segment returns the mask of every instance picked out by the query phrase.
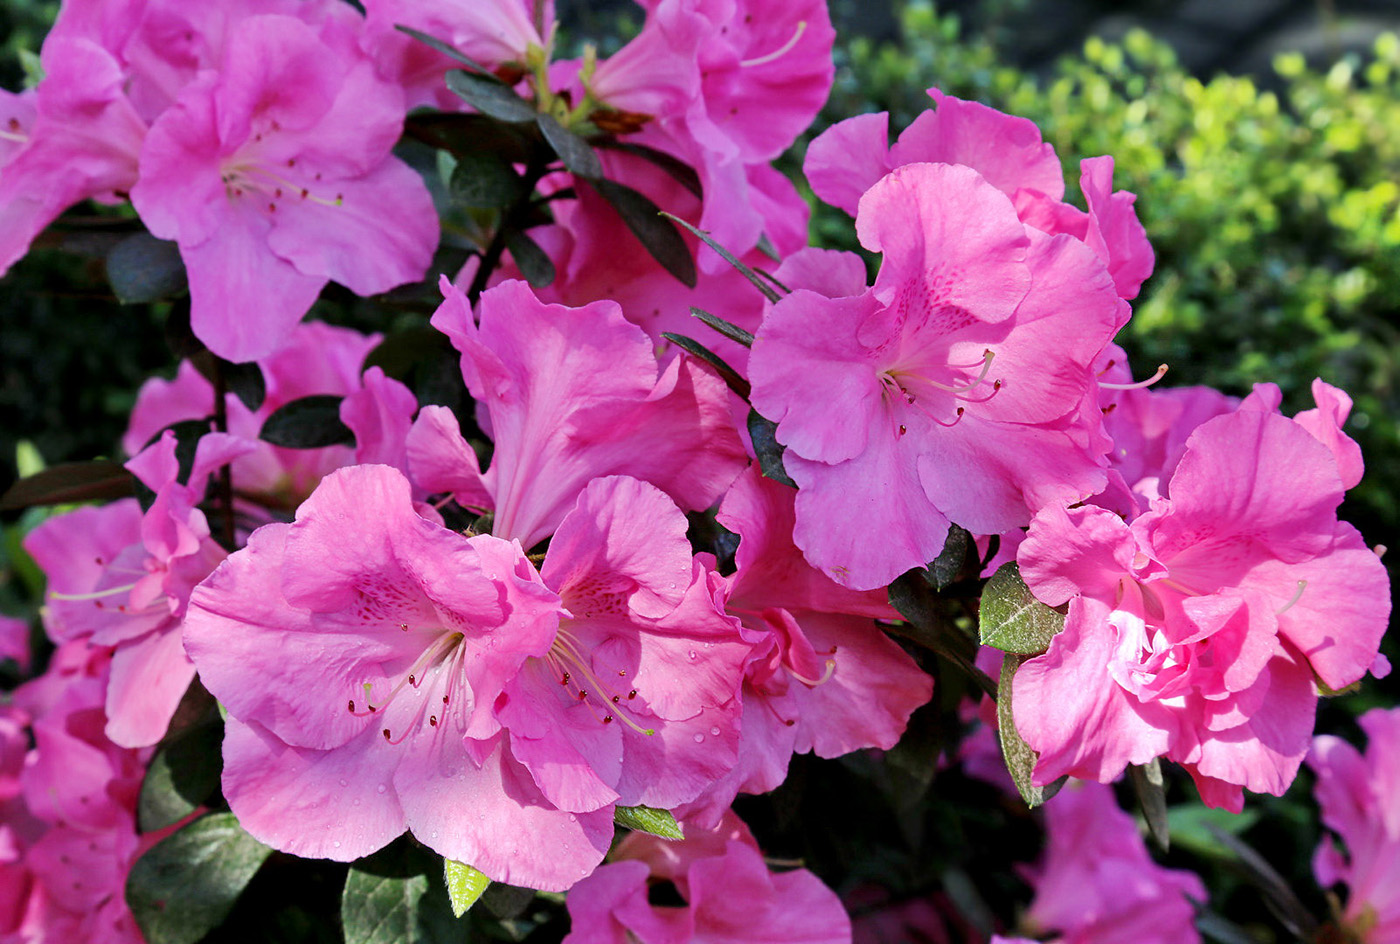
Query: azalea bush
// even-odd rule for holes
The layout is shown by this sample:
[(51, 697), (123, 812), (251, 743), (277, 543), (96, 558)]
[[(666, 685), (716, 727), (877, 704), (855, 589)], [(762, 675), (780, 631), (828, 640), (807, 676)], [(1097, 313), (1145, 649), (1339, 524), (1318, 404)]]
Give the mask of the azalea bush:
[[(1296, 406), (1265, 371), (1239, 393), (1170, 382), (1122, 348), (1156, 256), (1111, 154), (1057, 152), (1050, 128), (935, 86), (908, 120), (872, 110), (812, 128), (833, 84), (836, 34), (824, 3), (647, 3), (627, 43), (562, 42), (551, 3), (517, 0), (452, 6), (403, 0), (180, 3), (65, 2), (31, 66), (35, 87), (0, 94), (0, 267), (25, 266), (43, 244), (101, 260), (64, 276), (124, 303), (112, 316), (161, 327), (173, 367), (135, 390), (118, 456), (31, 469), (0, 500), (21, 517), (8, 556), (44, 587), (42, 646), (19, 619), (0, 624), (0, 649), (20, 670), (0, 709), (0, 935), (11, 941), (486, 940), (598, 942), (936, 940), (1394, 940), (1396, 835), (1366, 830), (1394, 818), (1392, 715), (1365, 714), (1366, 751), (1314, 728), (1322, 699), (1344, 699), (1384, 675), (1390, 585), (1379, 555), (1337, 509), (1365, 474), (1346, 389), (1319, 375)], [(1283, 877), (1238, 835), (1277, 808), (1307, 762), (1318, 796), (1292, 805), (1341, 840), (1320, 845), (1313, 875)], [(776, 163), (807, 133), (800, 183), (849, 234), (809, 246), (810, 202)]]

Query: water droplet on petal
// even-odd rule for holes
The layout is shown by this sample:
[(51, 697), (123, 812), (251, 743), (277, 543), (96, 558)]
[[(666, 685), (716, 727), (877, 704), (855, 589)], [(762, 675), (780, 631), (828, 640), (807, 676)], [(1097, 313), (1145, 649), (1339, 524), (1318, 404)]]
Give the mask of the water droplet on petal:
[(344, 779), (340, 779), (338, 784), (342, 787), (348, 786), (348, 781)]
[(387, 789), (387, 784), (379, 784), (376, 789), (379, 794), (384, 794)]
[(333, 843), (333, 847), (337, 849), (341, 847), (341, 843), (340, 841), (336, 841), (334, 842)]
[(709, 733), (713, 736), (717, 736), (721, 733), (719, 728), (716, 726), (712, 726)]
[(570, 822), (576, 822), (578, 817), (574, 814), (570, 813), (568, 817)]
[(702, 743), (705, 739), (705, 735), (697, 733), (693, 737), (694, 743)]
[(698, 652), (694, 650), (690, 650), (688, 653), (688, 657), (691, 661), (695, 661), (698, 657)]

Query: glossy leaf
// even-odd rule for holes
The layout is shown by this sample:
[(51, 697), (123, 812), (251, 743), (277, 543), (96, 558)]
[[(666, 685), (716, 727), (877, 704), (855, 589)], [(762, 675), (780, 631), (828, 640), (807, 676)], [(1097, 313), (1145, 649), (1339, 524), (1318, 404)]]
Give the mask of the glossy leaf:
[(684, 838), (682, 828), (669, 811), (643, 806), (628, 807), (619, 805), (615, 807), (614, 819), (616, 824), (633, 830), (640, 831), (668, 839), (679, 840)]
[(168, 827), (194, 812), (218, 790), (222, 768), (221, 749), (223, 727), (215, 722), (190, 728), (160, 747), (152, 758), (141, 786), (138, 802), (138, 821), (141, 831), (150, 832)]
[(529, 236), (523, 232), (512, 229), (505, 234), (505, 243), (511, 254), (513, 260), (531, 286), (537, 289), (544, 288), (552, 284), (556, 276), (556, 269), (548, 254)]
[(1063, 627), (1065, 618), (1063, 614), (1036, 599), (1020, 575), (1016, 562), (1008, 562), (1000, 567), (989, 580), (983, 591), (979, 611), (979, 631), (982, 644), (1010, 653), (1036, 655), (1046, 651), (1052, 639)]
[(250, 880), (272, 851), (244, 831), (232, 813), (208, 813), (160, 841), (135, 862), (126, 882), (126, 900), (148, 944), (194, 944), (223, 921)]
[(464, 207), (475, 209), (502, 209), (511, 205), (523, 194), (522, 182), (510, 165), (495, 154), (473, 151), (458, 156), (457, 164), (452, 173), (449, 186), (454, 199)]
[(686, 286), (693, 288), (698, 284), (695, 261), (683, 237), (670, 221), (678, 219), (663, 211), (645, 195), (629, 187), (611, 180), (590, 181), (597, 191), (619, 214), (628, 227), (657, 262)]
[(592, 147), (581, 137), (563, 126), (551, 115), (538, 113), (535, 119), (546, 141), (563, 162), (567, 170), (576, 175), (595, 180), (602, 177), (603, 169), (600, 159)]
[(1146, 765), (1129, 765), (1128, 773), (1151, 836), (1160, 850), (1166, 853), (1170, 846), (1169, 820), (1165, 797), (1163, 777), (1159, 758), (1155, 758)]
[(796, 489), (796, 484), (785, 470), (782, 459), (784, 448), (776, 439), (776, 424), (751, 409), (747, 419), (747, 426), (762, 473), (768, 478)]
[(523, 99), (511, 88), (492, 76), (453, 69), (446, 74), (446, 83), (448, 88), (483, 114), (499, 120), (514, 123), (533, 122), (539, 114), (533, 105)]
[(447, 858), (444, 862), (444, 878), (453, 914), (459, 918), (476, 903), (491, 883), (489, 878), (471, 866)]
[(663, 337), (693, 356), (700, 358), (714, 367), (729, 388), (746, 401), (751, 393), (750, 384), (731, 366), (719, 356), (698, 342), (686, 336), (670, 332), (663, 332)]
[(112, 460), (96, 460), (88, 462), (64, 463), (54, 465), (14, 483), (0, 498), (0, 510), (11, 511), (35, 506), (65, 504), (92, 501), (106, 502), (132, 496), (136, 478), (119, 463)]
[(353, 445), (355, 434), (340, 420), (339, 407), (342, 397), (331, 395), (314, 395), (287, 402), (267, 418), (260, 431), (259, 438), (276, 446), (301, 449), (318, 448), (334, 445)]
[(712, 238), (710, 234), (671, 214), (665, 213), (664, 215), (696, 236), (739, 272), (771, 302), (779, 301), (781, 296), (770, 283), (757, 274), (753, 269), (741, 262), (727, 249)]
[(691, 314), (724, 336), (748, 348), (752, 347), (754, 340), (754, 335), (745, 329), (726, 320), (697, 307), (690, 307)]
[(108, 280), (118, 300), (123, 304), (148, 303), (182, 294), (186, 290), (187, 282), (185, 268), (176, 243), (159, 239), (145, 232), (130, 235), (114, 246), (106, 257), (106, 268)]
[(1023, 656), (1012, 653), (1005, 653), (1003, 660), (998, 688), (997, 715), (999, 736), (1004, 762), (1020, 794), (1029, 807), (1035, 808), (1054, 796), (1068, 779), (1063, 777), (1045, 786), (1035, 786), (1032, 781), (1032, 773), (1038, 757), (1016, 730), (1012, 713), (1012, 692), (1016, 670), (1024, 660)]

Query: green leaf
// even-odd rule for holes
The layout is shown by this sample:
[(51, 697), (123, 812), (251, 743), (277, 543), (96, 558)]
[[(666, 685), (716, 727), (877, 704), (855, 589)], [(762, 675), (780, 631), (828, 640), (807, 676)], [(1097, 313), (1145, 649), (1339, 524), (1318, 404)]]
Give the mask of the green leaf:
[(1036, 655), (1046, 651), (1052, 639), (1063, 627), (1065, 618), (1063, 614), (1036, 599), (1021, 577), (1016, 562), (1008, 562), (998, 569), (984, 588), (979, 609), (979, 631), (982, 644), (1010, 653)]
[(889, 631), (904, 637), (948, 660), (989, 695), (996, 696), (997, 687), (987, 674), (975, 665), (977, 643), (949, 617), (946, 607), (940, 607), (941, 600), (926, 580), (922, 569), (911, 569), (891, 583), (888, 589), (889, 600), (908, 623), (888, 626)]
[(414, 39), (430, 47), (478, 72), (489, 75), (491, 70), (444, 41), (420, 31), (402, 24), (396, 24), (395, 28)]
[(112, 460), (95, 460), (87, 462), (65, 463), (54, 465), (14, 483), (0, 498), (0, 511), (12, 511), (39, 505), (51, 505), (95, 501), (109, 501), (132, 496), (136, 478), (119, 463)]
[(502, 209), (511, 205), (523, 194), (522, 182), (511, 166), (497, 155), (487, 152), (473, 151), (459, 155), (449, 183), (450, 189), (455, 200), (464, 207), (475, 209)]
[(354, 445), (354, 434), (340, 419), (339, 406), (343, 398), (335, 395), (314, 395), (293, 400), (280, 407), (265, 420), (258, 437), (276, 446), (301, 449), (318, 448), (334, 445)]
[(724, 336), (748, 348), (752, 347), (754, 340), (753, 334), (737, 325), (701, 309), (692, 306), (690, 310), (691, 314)]
[(776, 424), (761, 415), (755, 410), (751, 409), (747, 419), (747, 425), (763, 475), (782, 484), (795, 488), (796, 484), (787, 473), (783, 464), (784, 447), (776, 440)]
[(692, 166), (669, 154), (651, 147), (610, 138), (598, 142), (598, 146), (631, 154), (646, 160), (665, 172), (698, 198), (703, 198), (703, 187), (698, 174)]
[(221, 747), (223, 733), (221, 724), (200, 724), (188, 729), (159, 748), (153, 756), (141, 785), (137, 810), (140, 832), (152, 832), (170, 826), (192, 813), (218, 790), (222, 768)]
[(347, 876), (341, 901), (341, 913), (345, 944), (393, 944), (421, 940), (417, 932), (419, 906), (428, 889), (429, 881), (426, 875), (395, 876), (374, 874), (352, 867)]
[(1129, 776), (1151, 835), (1155, 843), (1162, 852), (1169, 852), (1170, 844), (1169, 820), (1165, 798), (1163, 777), (1159, 759), (1155, 758), (1146, 765), (1129, 765)]
[(548, 255), (530, 236), (520, 230), (512, 229), (505, 234), (505, 245), (509, 250), (513, 260), (531, 286), (538, 289), (549, 286), (556, 277), (555, 267)]
[(533, 122), (538, 114), (534, 106), (523, 99), (511, 88), (492, 76), (451, 69), (445, 77), (448, 88), (483, 114), (499, 120), (514, 123)]
[(535, 119), (546, 141), (563, 162), (566, 168), (573, 174), (593, 180), (601, 178), (603, 174), (603, 168), (597, 153), (582, 137), (567, 129), (552, 116), (544, 113), (538, 113)]
[(144, 231), (127, 237), (113, 247), (106, 257), (106, 267), (108, 280), (117, 298), (122, 304), (147, 303), (175, 296), (185, 291), (187, 284), (185, 269), (176, 243), (159, 239)]
[(1015, 726), (1012, 711), (1012, 692), (1015, 673), (1025, 657), (1012, 653), (1005, 653), (998, 685), (997, 712), (999, 737), (1006, 766), (1023, 799), (1030, 808), (1035, 808), (1054, 796), (1068, 778), (1062, 777), (1043, 787), (1032, 784), (1032, 772), (1038, 756), (1021, 737)]
[(148, 944), (193, 944), (219, 925), (232, 909), (239, 895), (272, 851), (245, 832), (232, 813), (212, 813), (199, 818), (156, 844), (134, 863), (126, 883), (126, 900)]
[(628, 227), (658, 263), (686, 286), (694, 288), (697, 283), (695, 261), (683, 237), (670, 221), (678, 219), (663, 211), (649, 198), (637, 191), (615, 181), (601, 179), (590, 181), (599, 194), (615, 209)]
[(482, 873), (469, 865), (449, 859), (444, 859), (444, 877), (453, 914), (459, 918), (473, 906), (490, 884), (490, 879)]
[(1177, 847), (1205, 857), (1228, 858), (1230, 854), (1228, 849), (1218, 841), (1210, 829), (1222, 829), (1232, 834), (1238, 835), (1248, 830), (1258, 821), (1260, 814), (1256, 809), (1246, 808), (1241, 814), (1235, 814), (1223, 809), (1206, 807), (1198, 803), (1186, 803), (1168, 808), (1167, 817), (1170, 833)]
[(529, 160), (534, 130), (517, 124), (502, 122), (483, 114), (441, 113), (420, 113), (411, 115), (405, 120), (405, 134), (439, 149), (446, 150), (460, 160), (463, 155), (471, 153), (489, 153), (508, 163), (524, 163)]
[(645, 832), (663, 838), (677, 840), (683, 839), (684, 835), (681, 827), (669, 811), (643, 806), (628, 807), (619, 805), (615, 807), (614, 819), (616, 824), (633, 830)]
[(956, 525), (951, 524), (943, 549), (924, 572), (925, 578), (936, 590), (942, 591), (963, 577), (971, 564), (979, 563), (974, 555), (970, 559), (970, 553), (976, 546), (969, 532)]
[(668, 213), (662, 214), (700, 239), (747, 279), (752, 284), (771, 302), (777, 303), (781, 297), (771, 284), (760, 276), (751, 268), (738, 260), (734, 255), (712, 238), (708, 232), (701, 230), (680, 218)]
[(210, 383), (217, 386), (220, 376), (227, 389), (235, 394), (251, 412), (261, 408), (266, 392), (264, 378), (260, 367), (254, 362), (235, 363), (220, 359), (206, 350), (200, 350), (190, 355), (191, 362)]
[(692, 355), (710, 364), (733, 391), (747, 401), (751, 392), (749, 383), (731, 366), (719, 356), (698, 342), (686, 336), (670, 332), (663, 332), (663, 337)]

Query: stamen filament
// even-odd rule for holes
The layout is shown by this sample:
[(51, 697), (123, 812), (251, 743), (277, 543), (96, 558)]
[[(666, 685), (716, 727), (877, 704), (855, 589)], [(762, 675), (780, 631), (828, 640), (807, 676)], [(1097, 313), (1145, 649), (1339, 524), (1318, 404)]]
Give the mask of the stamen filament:
[(744, 68), (767, 64), (780, 58), (792, 49), (800, 40), (808, 25), (806, 21), (799, 21), (793, 34), (783, 46), (765, 55), (751, 59), (741, 61), (739, 65)]
[(136, 582), (126, 585), (80, 594), (67, 594), (54, 591), (49, 594), (52, 599), (68, 601), (80, 601), (104, 598), (115, 594), (129, 591), (136, 587)]
[(1276, 615), (1281, 615), (1295, 605), (1300, 599), (1307, 586), (1308, 580), (1297, 580), (1297, 587), (1295, 592), (1291, 599), (1280, 609), (1276, 611)]
[(822, 676), (817, 679), (811, 679), (806, 677), (792, 669), (788, 668), (789, 673), (800, 682), (810, 687), (815, 687), (824, 683), (830, 679), (834, 673), (836, 664), (834, 659), (827, 659), (825, 663), (825, 670)]
[(1123, 384), (1100, 382), (1099, 386), (1104, 389), (1121, 390), (1130, 390), (1147, 388), (1156, 383), (1164, 377), (1168, 370), (1168, 365), (1164, 363), (1159, 365), (1154, 375), (1140, 382)]

